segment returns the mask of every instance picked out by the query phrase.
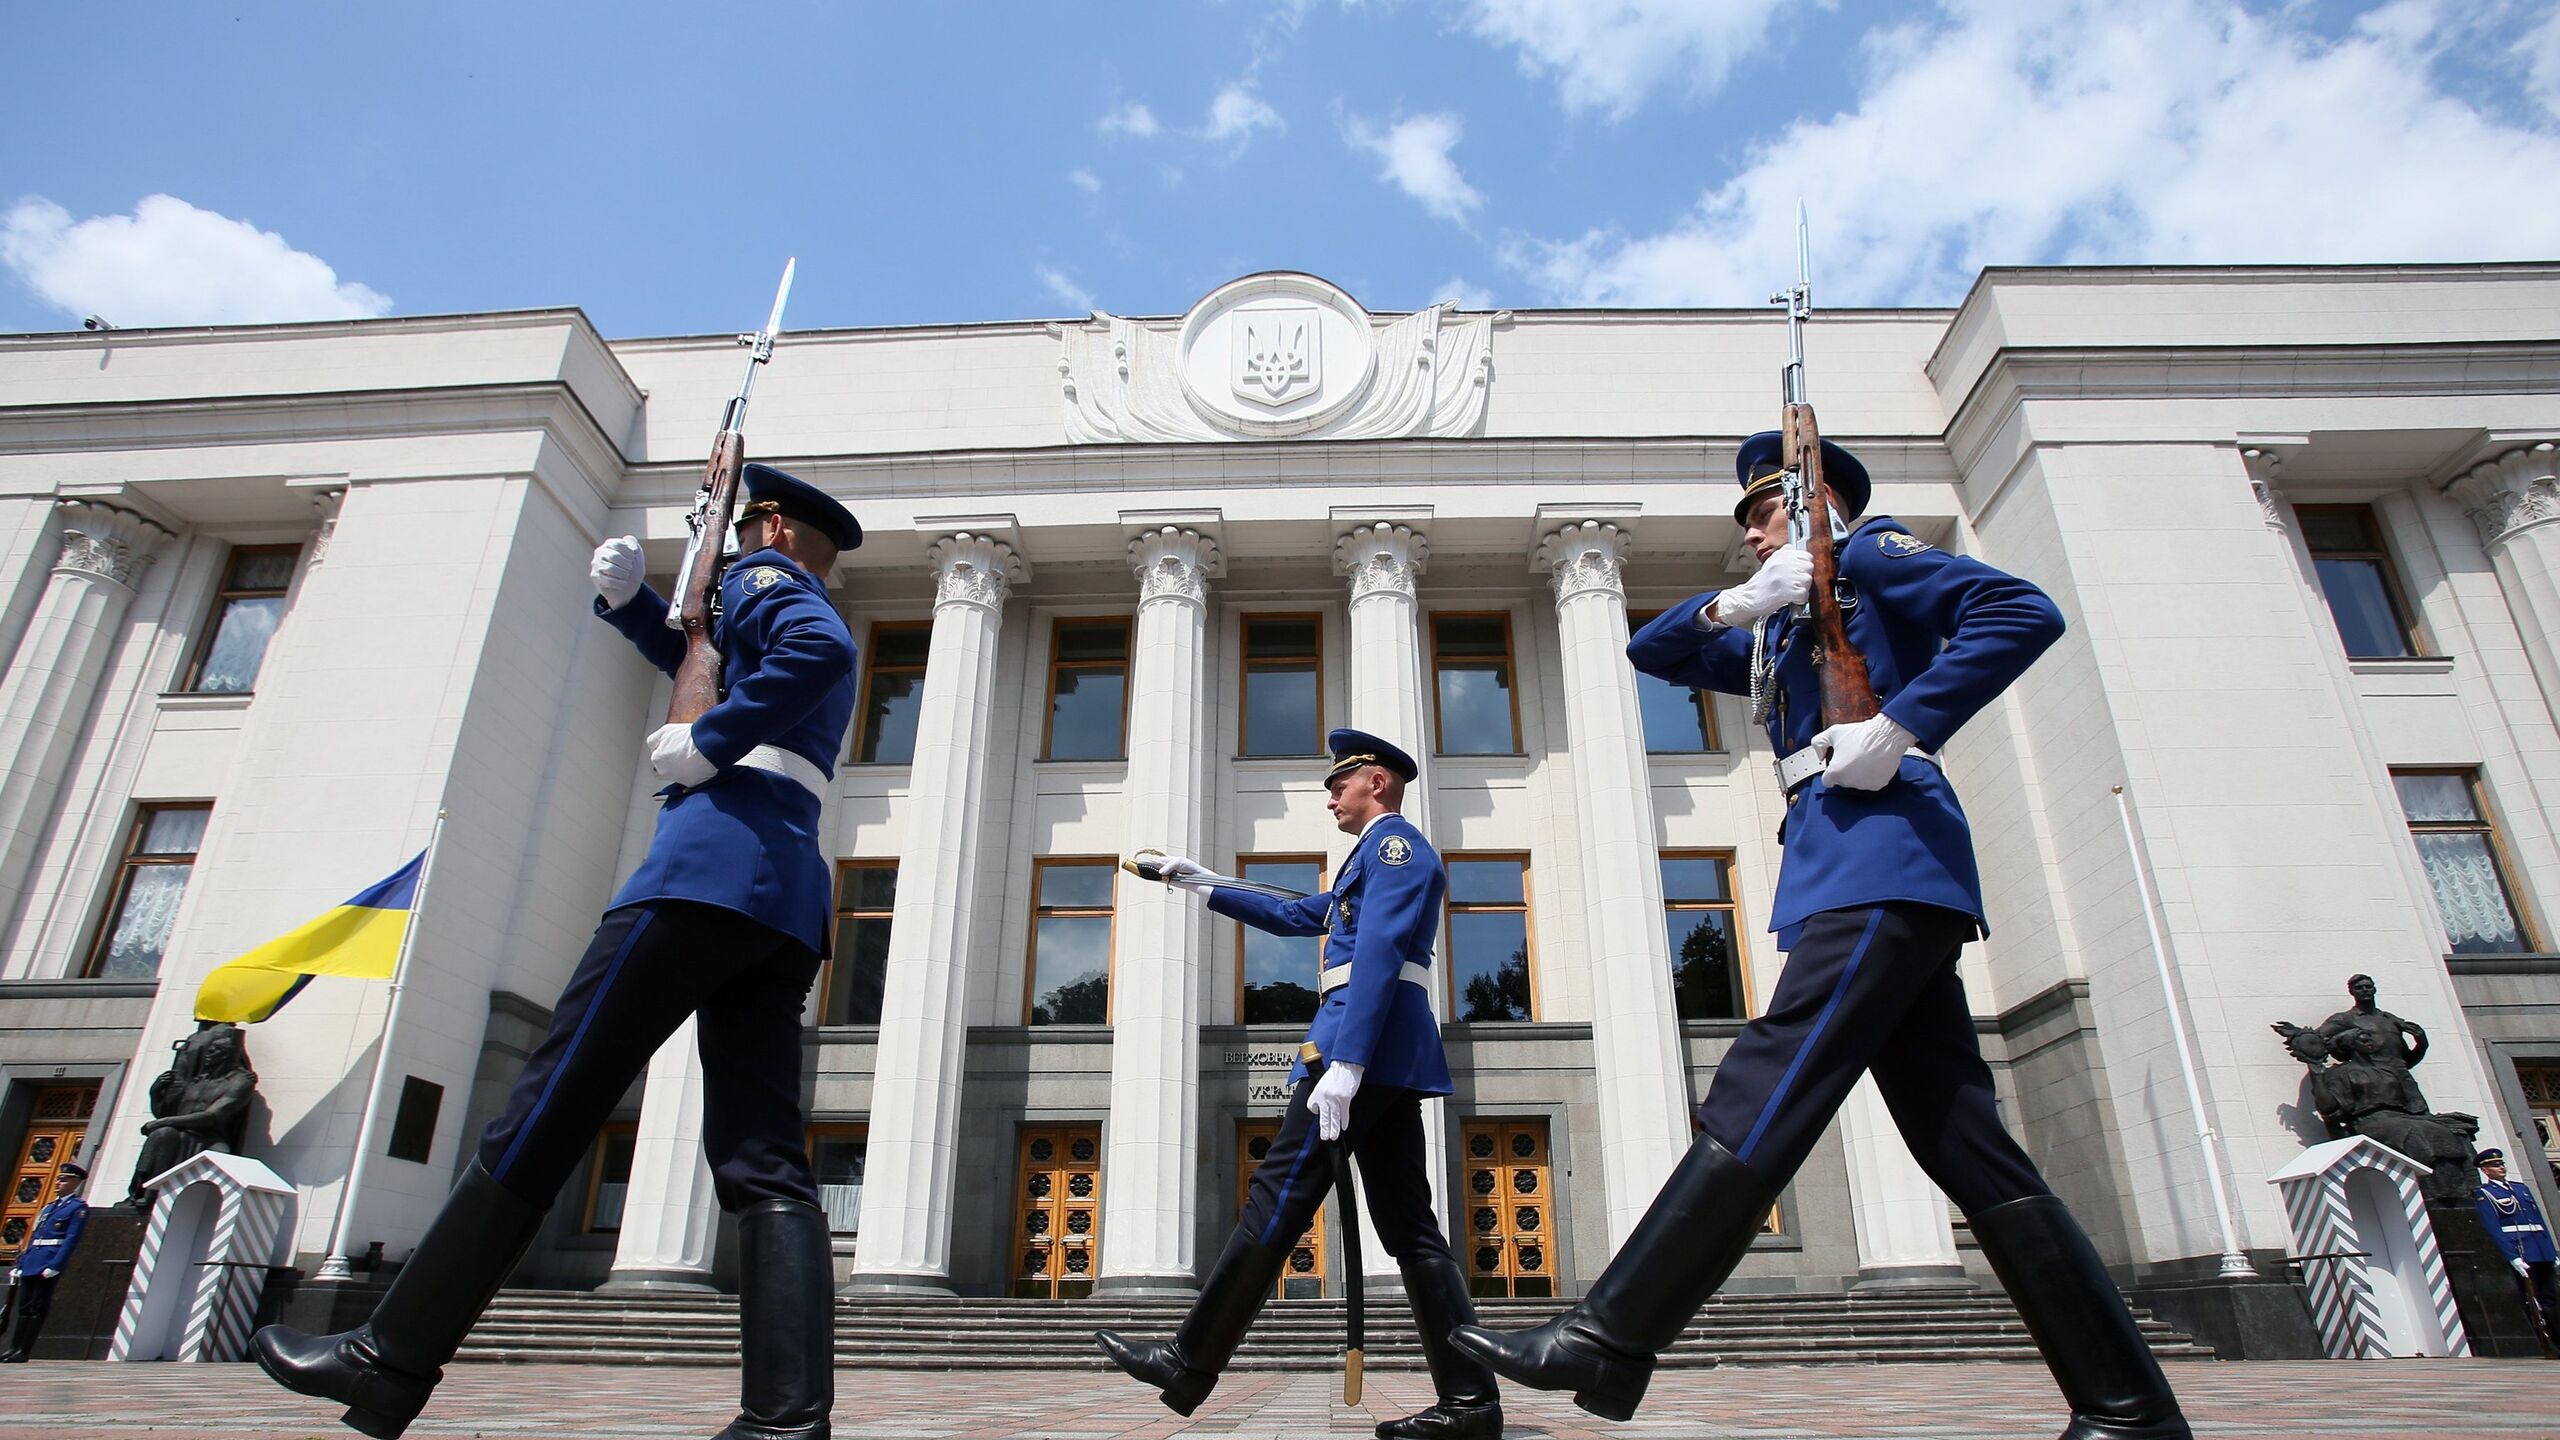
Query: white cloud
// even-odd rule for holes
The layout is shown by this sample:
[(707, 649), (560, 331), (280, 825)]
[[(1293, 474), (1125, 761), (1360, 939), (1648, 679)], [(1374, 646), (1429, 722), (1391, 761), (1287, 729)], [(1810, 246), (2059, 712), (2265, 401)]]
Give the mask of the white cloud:
[(1105, 136), (1127, 135), (1136, 138), (1150, 138), (1160, 134), (1162, 127), (1157, 118), (1145, 103), (1131, 102), (1105, 113), (1098, 123), (1098, 131)]
[(1460, 276), (1452, 275), (1433, 291), (1431, 303), (1451, 302), (1462, 310), (1485, 311), (1497, 308), (1490, 289), (1475, 284)]
[(2531, 96), (2549, 116), (2560, 118), (2560, 7), (2555, 7), (2547, 20), (2527, 33), (2517, 44), (2516, 51), (2526, 62), (2529, 70)]
[(1238, 81), (1222, 88), (1212, 101), (1201, 137), (1212, 142), (1235, 141), (1239, 150), (1261, 129), (1285, 130), (1285, 124), (1277, 111), (1253, 93), (1247, 84)]
[(1092, 294), (1064, 272), (1050, 265), (1035, 265), (1034, 275), (1052, 296), (1080, 315), (1091, 312), (1096, 308)]
[(1079, 189), (1088, 195), (1099, 194), (1103, 187), (1102, 181), (1089, 170), (1080, 167), (1068, 171), (1066, 178)]
[(2011, 263), (2209, 263), (2476, 260), (2538, 257), (2560, 252), (2560, 206), (2513, 203), (2484, 220), (2481, 197), (2541, 195), (2560, 168), (2560, 133), (2502, 123), (2428, 81), (2430, 50), (2446, 32), (2432, 0), (2402, 0), (2371, 12), (2343, 38), (2321, 39), (2292, 16), (2256, 17), (2226, 0), (2158, 0), (2136, 7), (2086, 0), (1942, 0), (1940, 17), (1869, 36), (1870, 79), (1851, 111), (1792, 123), (1666, 231), (1641, 237), (1596, 230), (1573, 240), (1513, 240), (1505, 257), (1566, 303), (1756, 305), (1794, 274), (1796, 200), (1811, 207), (1817, 303), (1953, 303), (1983, 265)]
[(1468, 183), (1449, 153), (1464, 135), (1460, 117), (1446, 111), (1404, 118), (1383, 130), (1355, 116), (1345, 122), (1346, 139), (1356, 148), (1370, 152), (1382, 160), (1380, 176), (1423, 204), (1432, 215), (1464, 225), (1469, 213), (1481, 206), (1485, 197)]
[(375, 317), (390, 311), (390, 298), (355, 282), (341, 282), (333, 269), (318, 257), (293, 249), (282, 236), (156, 193), (141, 200), (132, 215), (98, 216), (76, 221), (67, 209), (40, 196), (20, 200), (0, 221), (0, 261), (44, 301), (71, 315), (100, 314), (119, 326), (261, 323)]
[(1600, 111), (1617, 118), (1632, 112), (1656, 86), (1676, 82), (1694, 94), (1714, 91), (1742, 57), (1758, 51), (1783, 0), (1469, 0), (1465, 23), (1481, 38), (1516, 49), (1524, 73), (1554, 80), (1568, 111)]

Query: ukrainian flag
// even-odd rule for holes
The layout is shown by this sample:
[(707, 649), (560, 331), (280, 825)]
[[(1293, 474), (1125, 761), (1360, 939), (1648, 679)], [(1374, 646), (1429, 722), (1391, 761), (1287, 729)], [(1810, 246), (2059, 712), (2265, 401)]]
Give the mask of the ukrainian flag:
[(252, 1023), (268, 1018), (305, 987), (312, 976), (325, 974), (370, 979), (391, 979), (397, 967), (426, 856), (423, 851), (395, 873), (313, 920), (208, 973), (194, 1002), (198, 1020)]

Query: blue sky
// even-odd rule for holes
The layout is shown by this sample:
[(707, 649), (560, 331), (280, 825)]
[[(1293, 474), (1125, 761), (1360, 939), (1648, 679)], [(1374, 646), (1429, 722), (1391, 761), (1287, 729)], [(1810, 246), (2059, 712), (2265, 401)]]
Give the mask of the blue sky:
[(1265, 267), (1314, 270), (1382, 311), (1453, 298), (1471, 305), (1755, 305), (1789, 276), (1795, 198), (1814, 211), (1818, 299), (1836, 304), (1952, 304), (1984, 263), (2560, 259), (2560, 2), (2508, 0), (1789, 3), (1785, 0), (1208, 0), (1105, 4), (133, 4), (94, 0), (15, 12), (16, 83), (0, 94), (0, 332), (64, 328), (95, 312), (122, 326), (581, 305), (609, 336), (734, 331), (759, 319), (784, 255), (801, 257), (795, 328), (1180, 310), (1226, 278)]

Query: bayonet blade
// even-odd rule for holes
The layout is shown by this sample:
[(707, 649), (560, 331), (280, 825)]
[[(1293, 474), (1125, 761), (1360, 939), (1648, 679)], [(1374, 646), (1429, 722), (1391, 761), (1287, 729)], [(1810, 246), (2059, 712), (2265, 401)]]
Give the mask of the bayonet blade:
[(1798, 306), (1805, 312), (1810, 313), (1809, 214), (1805, 203), (1799, 199), (1799, 224), (1798, 228), (1799, 254)]
[(796, 257), (789, 257), (786, 262), (785, 270), (781, 279), (770, 315), (762, 333), (763, 339), (768, 346), (781, 333), (783, 314), (796, 269)]

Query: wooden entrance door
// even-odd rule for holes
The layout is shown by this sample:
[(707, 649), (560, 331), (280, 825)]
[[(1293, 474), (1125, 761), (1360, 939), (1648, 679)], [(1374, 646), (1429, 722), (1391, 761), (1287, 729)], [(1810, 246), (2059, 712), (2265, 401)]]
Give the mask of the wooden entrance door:
[(1099, 1125), (1026, 1127), (1019, 1136), (1016, 1173), (1019, 1178), (1013, 1235), (1017, 1264), (1011, 1293), (1017, 1298), (1082, 1298), (1090, 1294), (1098, 1267), (1100, 1129)]
[(99, 1094), (96, 1082), (82, 1084), (47, 1086), (36, 1091), (28, 1125), (4, 1197), (0, 1197), (0, 1263), (16, 1259), (43, 1206), (51, 1200), (60, 1166), (78, 1157)]
[[(1325, 1280), (1328, 1271), (1324, 1219), (1326, 1207), (1319, 1205), (1306, 1232), (1293, 1245), (1274, 1294), (1281, 1299), (1320, 1299), (1327, 1291)], [(1254, 1172), (1276, 1138), (1279, 1127), (1278, 1121), (1248, 1121), (1239, 1123), (1237, 1190), (1239, 1214)]]
[(1544, 1120), (1503, 1121), (1477, 1120), (1463, 1124), (1462, 1239), (1458, 1247), (1465, 1260), (1472, 1294), (1479, 1297), (1548, 1297), (1555, 1296), (1552, 1191), (1547, 1125)]

